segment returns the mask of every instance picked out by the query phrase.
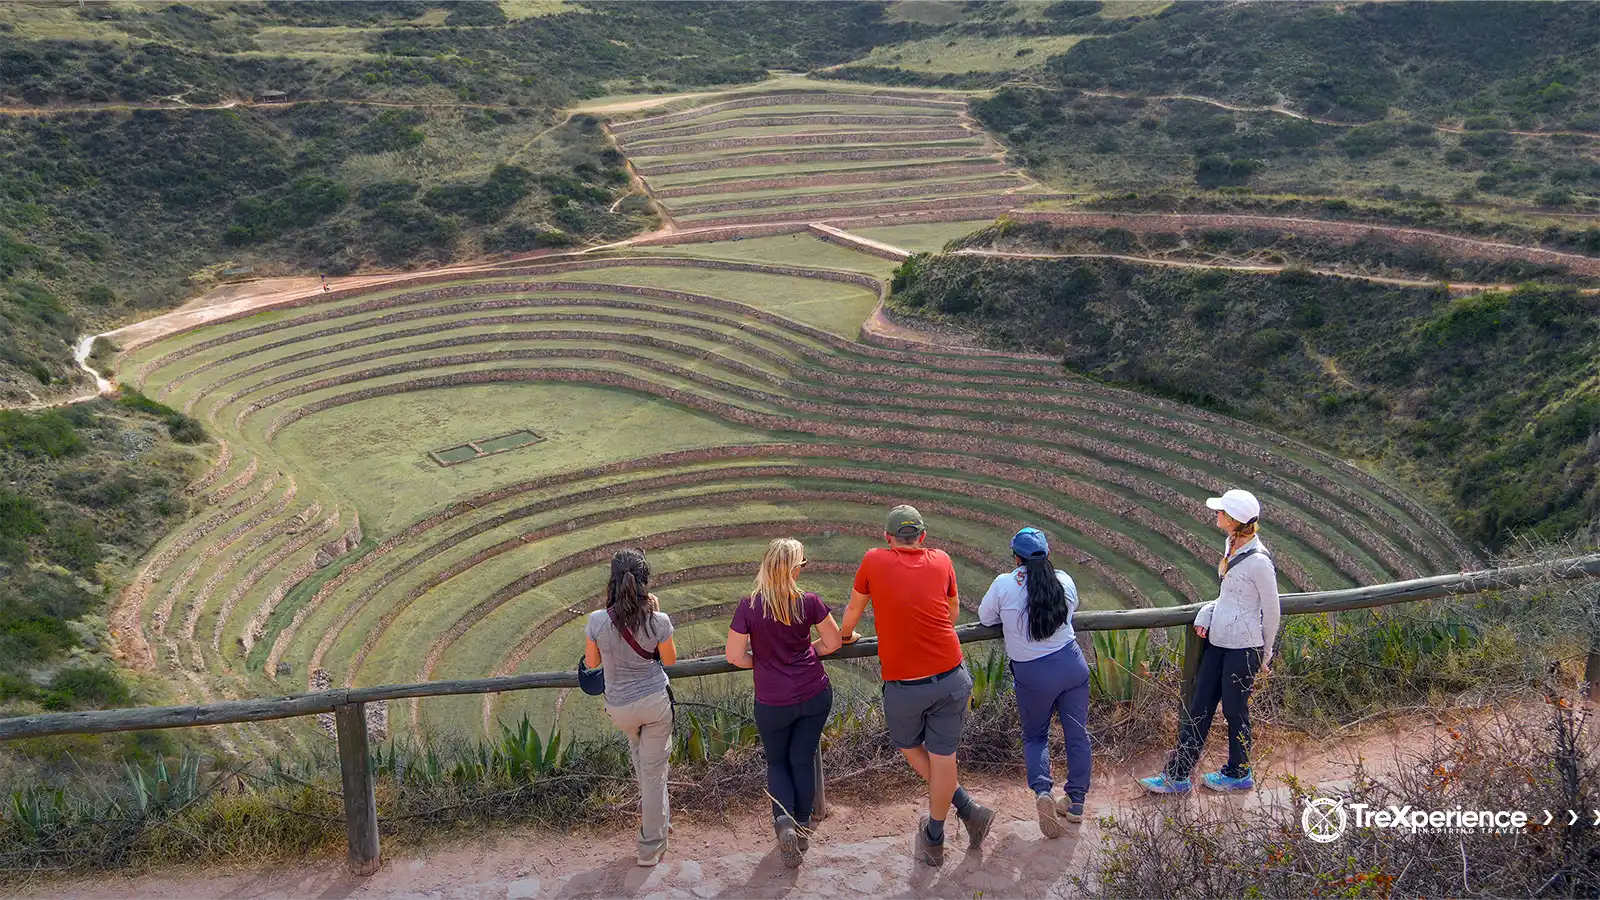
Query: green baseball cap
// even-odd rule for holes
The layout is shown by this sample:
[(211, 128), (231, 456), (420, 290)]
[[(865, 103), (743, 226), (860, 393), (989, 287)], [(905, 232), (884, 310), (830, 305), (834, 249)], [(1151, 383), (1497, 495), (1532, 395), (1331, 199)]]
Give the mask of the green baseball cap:
[(891, 510), (888, 516), (886, 527), (886, 533), (902, 537), (913, 537), (925, 531), (925, 526), (922, 516), (914, 507), (907, 505), (898, 505)]

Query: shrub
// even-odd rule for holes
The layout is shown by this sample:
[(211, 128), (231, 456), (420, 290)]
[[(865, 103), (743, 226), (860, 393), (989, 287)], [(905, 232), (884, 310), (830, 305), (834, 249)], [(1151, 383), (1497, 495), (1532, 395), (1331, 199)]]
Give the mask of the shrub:
[(58, 410), (27, 412), (0, 410), (0, 449), (26, 457), (55, 459), (81, 452), (85, 445), (67, 416)]
[(112, 669), (100, 667), (74, 666), (59, 670), (51, 680), (42, 705), (53, 710), (114, 707), (127, 704), (130, 699), (130, 693), (126, 685)]

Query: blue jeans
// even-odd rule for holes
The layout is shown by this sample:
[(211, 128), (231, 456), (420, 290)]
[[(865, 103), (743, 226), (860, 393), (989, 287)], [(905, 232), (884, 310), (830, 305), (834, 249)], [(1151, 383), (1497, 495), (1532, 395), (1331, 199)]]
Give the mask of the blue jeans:
[(1087, 721), (1090, 690), (1090, 671), (1078, 645), (1075, 641), (1044, 657), (1024, 662), (1010, 662), (1019, 709), (1029, 785), (1036, 793), (1049, 793), (1053, 787), (1049, 747), (1049, 732), (1052, 716), (1058, 716), (1064, 731), (1069, 774), (1065, 786), (1066, 795), (1077, 803), (1084, 800), (1091, 781), (1092, 757)]

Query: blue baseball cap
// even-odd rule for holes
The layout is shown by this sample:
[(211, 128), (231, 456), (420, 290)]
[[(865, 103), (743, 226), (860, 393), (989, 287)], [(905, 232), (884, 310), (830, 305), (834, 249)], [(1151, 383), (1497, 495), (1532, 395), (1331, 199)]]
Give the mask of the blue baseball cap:
[(1036, 528), (1026, 527), (1016, 533), (1010, 543), (1010, 547), (1016, 555), (1024, 559), (1042, 558), (1048, 555), (1049, 551), (1048, 541), (1044, 533)]

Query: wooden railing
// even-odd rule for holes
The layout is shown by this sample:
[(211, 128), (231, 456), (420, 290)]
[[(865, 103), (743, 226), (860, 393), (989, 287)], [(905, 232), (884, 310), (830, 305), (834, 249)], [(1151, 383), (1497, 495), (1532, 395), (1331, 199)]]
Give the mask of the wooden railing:
[[(314, 693), (187, 706), (134, 708), (32, 715), (0, 719), (0, 741), (63, 734), (90, 734), (266, 721), (331, 712), (335, 713), (351, 871), (363, 875), (376, 871), (380, 860), (376, 807), (365, 712), (366, 703), (408, 698), (490, 693), (528, 689), (577, 687), (576, 672), (570, 671), (328, 690)], [(1328, 613), (1483, 592), (1550, 580), (1600, 577), (1600, 553), (1553, 562), (1441, 576), (1336, 591), (1284, 594), (1281, 603), (1283, 614)], [(1072, 618), (1075, 631), (1142, 629), (1192, 624), (1200, 604), (1160, 608), (1082, 611)], [(698, 658), (667, 667), (671, 678), (687, 678), (741, 671), (720, 658)], [(1186, 630), (1183, 697), (1192, 697), (1192, 678), (1201, 643)], [(969, 623), (955, 629), (962, 643), (1000, 639), (1000, 628)], [(877, 639), (865, 638), (835, 651), (828, 659), (876, 657)], [(1587, 657), (1585, 683), (1600, 681), (1600, 643)]]

